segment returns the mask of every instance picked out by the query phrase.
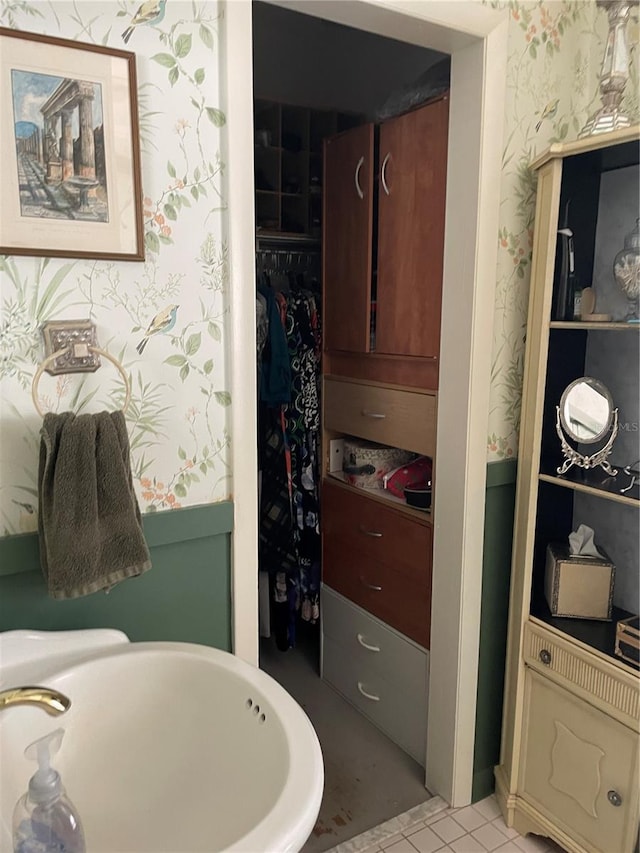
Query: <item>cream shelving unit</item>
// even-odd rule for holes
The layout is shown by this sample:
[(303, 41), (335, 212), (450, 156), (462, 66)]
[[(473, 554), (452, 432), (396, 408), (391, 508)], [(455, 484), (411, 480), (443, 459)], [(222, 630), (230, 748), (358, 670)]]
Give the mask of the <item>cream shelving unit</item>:
[[(566, 384), (606, 361), (601, 352), (620, 353), (612, 375), (620, 378), (620, 388), (610, 389), (621, 412), (637, 412), (638, 377), (637, 346), (640, 329), (615, 318), (609, 323), (569, 322), (551, 320), (557, 230), (560, 211), (571, 196), (577, 256), (582, 264), (581, 279), (598, 287), (595, 258), (600, 228), (618, 228), (615, 194), (611, 203), (602, 205), (602, 181), (633, 178), (637, 200), (637, 173), (640, 127), (635, 127), (563, 145), (555, 145), (533, 163), (538, 181), (519, 454), (501, 760), (495, 771), (497, 796), (507, 824), (523, 834), (532, 832), (550, 837), (571, 853), (632, 853), (638, 842), (640, 681), (638, 670), (613, 654), (616, 621), (626, 610), (638, 613), (638, 601), (617, 598), (612, 623), (552, 618), (542, 592), (546, 543), (565, 538), (582, 521), (587, 505), (598, 520), (596, 534), (615, 544), (624, 538), (638, 542), (639, 489), (621, 492), (629, 479), (615, 481), (590, 470), (559, 476), (560, 443), (555, 433), (555, 407)], [(637, 549), (620, 549), (616, 563), (616, 590), (637, 590)], [(613, 460), (619, 467), (634, 461), (615, 454), (635, 449), (630, 432), (614, 445)]]

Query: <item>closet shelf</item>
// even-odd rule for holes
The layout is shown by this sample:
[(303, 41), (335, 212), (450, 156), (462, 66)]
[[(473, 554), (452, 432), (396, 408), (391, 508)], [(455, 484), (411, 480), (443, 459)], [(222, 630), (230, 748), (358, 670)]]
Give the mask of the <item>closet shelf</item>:
[(636, 331), (640, 331), (640, 324), (619, 321), (599, 322), (575, 321), (551, 321), (549, 325), (551, 329), (557, 329), (574, 330), (578, 329), (585, 330)]
[(376, 501), (399, 510), (412, 517), (431, 525), (432, 523), (432, 510), (422, 510), (411, 507), (406, 503), (404, 499), (396, 497), (384, 489), (364, 489), (350, 485), (346, 480), (346, 475), (342, 472), (334, 472), (328, 473), (324, 476), (339, 483), (346, 489), (354, 493), (365, 496), (369, 499)]

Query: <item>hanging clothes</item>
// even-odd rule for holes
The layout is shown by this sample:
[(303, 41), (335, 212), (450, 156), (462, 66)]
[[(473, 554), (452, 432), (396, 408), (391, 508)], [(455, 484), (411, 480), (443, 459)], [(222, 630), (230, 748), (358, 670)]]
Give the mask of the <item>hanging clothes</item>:
[[(275, 292), (269, 285), (269, 276), (264, 274), (259, 279), (259, 293), (265, 300), (268, 319), (268, 333), (262, 352), (259, 404), (259, 457), (261, 472), (259, 543), (260, 569), (268, 571), (271, 578), (273, 617), (277, 647), (283, 650), (296, 645), (296, 625), (299, 618), (315, 624), (319, 617), (320, 568), (319, 481), (320, 404), (319, 399), (321, 331), (319, 314), (314, 294), (300, 285), (306, 283), (299, 271), (289, 275), (287, 292)], [(284, 390), (283, 341), (286, 352), (289, 378), (288, 393)], [(282, 289), (282, 276), (280, 272), (277, 285)]]

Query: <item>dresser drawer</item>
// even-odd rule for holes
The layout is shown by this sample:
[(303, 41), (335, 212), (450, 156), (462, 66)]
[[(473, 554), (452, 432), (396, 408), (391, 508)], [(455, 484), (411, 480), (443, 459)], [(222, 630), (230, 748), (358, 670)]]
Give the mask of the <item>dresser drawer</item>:
[(411, 580), (419, 582), (431, 580), (432, 530), (431, 526), (371, 500), (364, 495), (360, 495), (327, 480), (323, 483), (322, 498), (322, 528), (324, 545), (340, 542), (340, 547), (348, 547), (361, 555), (384, 564)]
[(428, 675), (428, 652), (327, 586), (323, 586), (322, 597), (322, 637), (329, 637), (341, 646), (347, 654), (364, 667), (375, 671), (388, 680), (397, 682), (405, 693), (415, 690), (420, 695), (426, 690)]
[(561, 636), (534, 622), (527, 622), (524, 627), (524, 660), (529, 666), (602, 710), (616, 719), (638, 731), (640, 727), (640, 681), (637, 675), (578, 646)]
[(323, 547), (323, 565), (322, 574), (324, 583), (427, 649), (430, 644), (431, 584), (426, 572), (422, 581), (409, 580), (405, 574), (384, 563), (363, 554), (356, 545), (325, 537)]
[(404, 750), (424, 767), (425, 761), (427, 718), (427, 693), (422, 683), (420, 688), (404, 689), (396, 682), (383, 677), (375, 667), (366, 664), (346, 652), (342, 645), (329, 636), (324, 636), (322, 649), (323, 665), (323, 678)]
[(378, 385), (344, 381), (335, 377), (326, 377), (324, 383), (324, 423), (326, 428), (392, 446), (434, 457), (436, 441), (436, 395), (391, 388)]

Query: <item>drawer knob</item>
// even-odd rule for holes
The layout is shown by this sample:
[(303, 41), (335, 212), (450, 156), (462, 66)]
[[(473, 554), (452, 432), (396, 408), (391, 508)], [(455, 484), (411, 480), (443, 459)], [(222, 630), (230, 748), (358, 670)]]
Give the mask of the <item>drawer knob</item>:
[(369, 589), (373, 591), (382, 591), (382, 587), (378, 585), (371, 584), (366, 581), (361, 577), (359, 579), (362, 585)]
[(357, 634), (357, 639), (360, 645), (366, 649), (372, 652), (380, 652), (380, 647), (369, 644), (365, 641), (364, 636), (360, 633)]
[(612, 805), (616, 807), (621, 807), (623, 800), (619, 793), (614, 790), (609, 790), (607, 794), (607, 798)]
[(357, 684), (359, 692), (366, 698), (372, 701), (376, 702), (380, 701), (380, 697), (374, 694), (368, 693), (364, 688), (362, 682), (358, 681)]
[(360, 525), (360, 532), (368, 536), (375, 538), (383, 538), (383, 532), (372, 531), (365, 528), (364, 526)]
[(542, 663), (547, 666), (551, 664), (552, 660), (552, 656), (550, 651), (546, 649), (542, 649), (539, 653), (539, 658)]
[(374, 419), (385, 419), (387, 414), (381, 413), (368, 411), (363, 409), (361, 412), (362, 416), (368, 417)]

